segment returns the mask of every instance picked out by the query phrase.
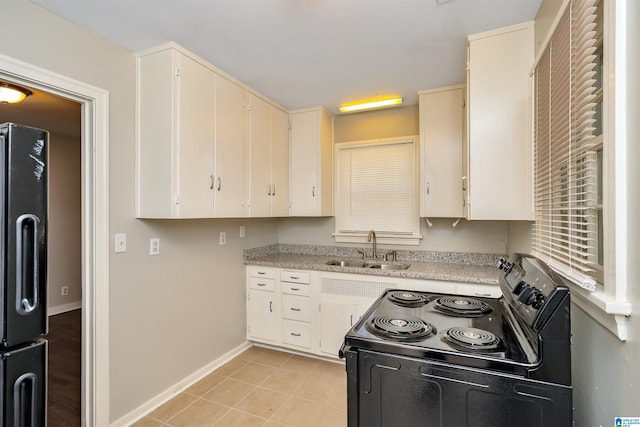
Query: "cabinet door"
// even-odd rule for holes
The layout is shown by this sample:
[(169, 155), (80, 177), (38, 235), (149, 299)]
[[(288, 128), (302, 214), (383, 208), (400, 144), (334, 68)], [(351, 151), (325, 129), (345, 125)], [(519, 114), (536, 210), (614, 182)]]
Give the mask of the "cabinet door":
[(214, 216), (219, 217), (242, 217), (243, 194), (243, 91), (241, 87), (221, 76), (216, 75), (215, 142)]
[(271, 106), (265, 101), (250, 94), (249, 119), (249, 197), (247, 201), (248, 215), (255, 217), (266, 217), (271, 216)]
[(332, 120), (330, 115), (321, 108), (307, 111), (295, 112), (290, 115), (291, 124), (290, 169), (290, 216), (323, 216), (332, 215), (332, 160), (333, 153), (332, 140)]
[(271, 216), (282, 217), (289, 215), (289, 117), (288, 113), (272, 106), (271, 109), (271, 181), (272, 185), (271, 204)]
[(463, 153), (464, 89), (463, 85), (444, 89), (425, 92), (421, 93), (419, 102), (420, 114), (421, 163), (421, 217), (453, 217), (458, 218), (464, 216), (463, 205), (462, 183), (463, 169)]
[(357, 320), (356, 306), (353, 304), (346, 304), (326, 301), (322, 301), (320, 311), (320, 348), (321, 352), (338, 358), (338, 352), (344, 341), (344, 337), (346, 333)]
[(531, 146), (532, 130), (532, 80), (529, 74), (533, 63), (533, 27), (531, 22), (469, 37), (468, 52), (468, 173), (468, 218), (488, 220), (533, 220)]
[(178, 152), (178, 217), (183, 218), (200, 218), (213, 216), (213, 175), (214, 141), (215, 73), (185, 55), (181, 55), (179, 69), (179, 99), (178, 106), (180, 118)]
[(262, 341), (279, 341), (281, 333), (280, 328), (280, 305), (275, 292), (262, 291), (256, 290), (249, 290), (248, 319), (248, 336)]

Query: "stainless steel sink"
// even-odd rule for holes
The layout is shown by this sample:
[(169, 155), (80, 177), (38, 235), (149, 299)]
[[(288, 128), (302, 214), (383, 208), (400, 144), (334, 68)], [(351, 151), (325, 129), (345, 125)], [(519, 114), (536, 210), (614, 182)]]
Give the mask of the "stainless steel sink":
[(404, 270), (409, 268), (411, 264), (393, 264), (378, 263), (374, 264), (371, 264), (366, 267), (371, 268), (382, 269), (395, 270)]
[(375, 268), (376, 269), (400, 270), (409, 269), (410, 264), (385, 263), (375, 262), (368, 262), (360, 260), (343, 260), (337, 259), (326, 262), (327, 265), (346, 267)]
[(328, 265), (347, 267), (366, 267), (366, 263), (364, 261), (352, 260), (332, 260), (325, 263)]

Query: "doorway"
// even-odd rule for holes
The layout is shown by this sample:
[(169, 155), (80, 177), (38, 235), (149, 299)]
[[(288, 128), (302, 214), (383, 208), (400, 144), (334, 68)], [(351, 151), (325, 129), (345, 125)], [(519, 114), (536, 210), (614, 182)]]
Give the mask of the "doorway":
[(75, 102), (80, 104), (81, 128), (80, 138), (81, 144), (81, 224), (82, 327), (81, 338), (82, 383), (81, 390), (81, 425), (104, 426), (109, 424), (109, 291), (108, 260), (109, 250), (108, 123), (108, 92), (103, 90), (0, 54), (0, 79), (28, 87)]

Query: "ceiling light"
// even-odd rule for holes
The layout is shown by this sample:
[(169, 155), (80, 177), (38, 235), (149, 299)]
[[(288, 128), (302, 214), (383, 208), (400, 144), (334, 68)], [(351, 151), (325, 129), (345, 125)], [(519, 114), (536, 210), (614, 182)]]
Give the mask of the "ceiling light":
[(20, 102), (26, 98), (27, 96), (32, 95), (31, 91), (25, 88), (19, 86), (4, 82), (0, 82), (0, 103), (16, 103)]
[(349, 113), (366, 110), (376, 109), (399, 106), (403, 104), (403, 98), (399, 97), (385, 99), (358, 104), (344, 105), (338, 108), (341, 113)]

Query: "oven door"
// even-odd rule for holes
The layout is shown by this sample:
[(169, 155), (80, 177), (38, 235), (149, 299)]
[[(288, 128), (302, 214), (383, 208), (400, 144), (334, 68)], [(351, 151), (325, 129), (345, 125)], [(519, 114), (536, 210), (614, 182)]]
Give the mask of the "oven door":
[(572, 396), (570, 387), (540, 382), (513, 375), (394, 355), (378, 353), (367, 350), (356, 350), (352, 348), (346, 351), (348, 383), (348, 427), (437, 427), (490, 427), (567, 427), (572, 425)]
[(27, 344), (6, 349), (0, 349), (0, 427), (44, 427), (46, 423), (46, 391), (47, 341), (40, 339)]

